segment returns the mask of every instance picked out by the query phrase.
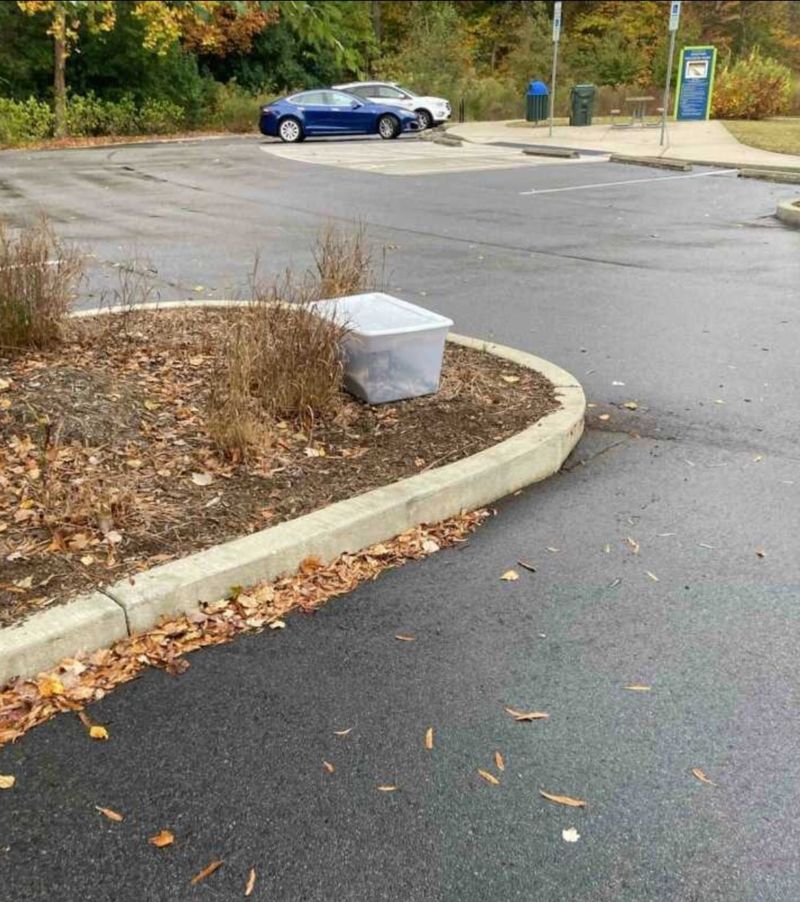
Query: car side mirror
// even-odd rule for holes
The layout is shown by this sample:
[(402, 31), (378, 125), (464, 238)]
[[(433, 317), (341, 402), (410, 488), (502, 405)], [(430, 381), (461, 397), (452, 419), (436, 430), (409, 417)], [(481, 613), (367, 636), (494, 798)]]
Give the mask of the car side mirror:
[(357, 100), (353, 100), (350, 105), (352, 109), (356, 109), (360, 108), (363, 104), (361, 102)]

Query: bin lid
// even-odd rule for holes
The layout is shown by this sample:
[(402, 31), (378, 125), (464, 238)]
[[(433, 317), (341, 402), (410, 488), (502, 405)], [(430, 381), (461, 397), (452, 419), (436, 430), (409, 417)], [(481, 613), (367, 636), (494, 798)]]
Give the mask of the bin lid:
[(326, 315), (332, 317), (336, 322), (349, 327), (354, 333), (367, 336), (381, 336), (391, 334), (406, 333), (452, 327), (453, 321), (429, 310), (381, 292), (372, 292), (363, 294), (323, 300), (316, 302)]
[(545, 83), (537, 80), (529, 83), (527, 94), (530, 95), (549, 95), (549, 89)]
[(594, 94), (596, 90), (594, 84), (581, 84), (575, 85), (571, 88), (571, 91), (579, 95), (584, 96), (590, 96)]

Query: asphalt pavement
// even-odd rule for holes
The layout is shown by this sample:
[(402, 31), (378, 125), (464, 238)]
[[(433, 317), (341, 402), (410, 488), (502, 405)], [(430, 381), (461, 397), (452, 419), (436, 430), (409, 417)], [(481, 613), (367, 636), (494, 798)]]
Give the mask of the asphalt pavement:
[[(0, 752), (0, 772), (17, 776), (15, 789), (0, 793), (0, 899), (140, 902), (242, 898), (250, 867), (257, 872), (254, 900), (487, 900), (725, 900), (800, 899), (798, 689), (799, 547), (800, 233), (779, 226), (772, 214), (786, 187), (696, 168), (691, 177), (599, 161), (440, 173), (388, 175), (277, 157), (254, 138), (94, 150), (0, 154), (0, 210), (14, 222), (45, 208), (61, 233), (82, 243), (93, 256), (84, 305), (113, 290), (115, 266), (133, 247), (151, 259), (162, 297), (224, 297), (243, 292), (256, 250), (266, 272), (307, 263), (313, 234), (326, 219), (363, 221), (384, 253), (390, 290), (454, 318), (458, 331), (507, 343), (556, 361), (581, 379), (591, 404), (586, 436), (559, 475), (498, 504), (497, 515), (465, 545), (385, 575), (313, 615), (290, 617), (288, 627), (194, 654), (182, 677), (150, 672), (92, 707), (92, 716), (109, 726), (110, 742), (92, 743), (75, 717), (59, 717)], [(586, 808), (567, 808), (541, 798), (539, 790), (585, 799)], [(516, 723), (503, 708), (549, 712), (547, 721)], [(146, 840), (163, 828), (175, 832), (176, 844), (159, 851)], [(214, 858), (225, 864), (197, 887), (188, 880)], [(119, 825), (98, 814), (96, 804), (125, 813)], [(521, 570), (517, 583), (498, 579), (511, 566)], [(427, 728), (434, 727), (434, 750), (423, 748)], [(500, 785), (487, 784), (477, 769), (496, 774)]]

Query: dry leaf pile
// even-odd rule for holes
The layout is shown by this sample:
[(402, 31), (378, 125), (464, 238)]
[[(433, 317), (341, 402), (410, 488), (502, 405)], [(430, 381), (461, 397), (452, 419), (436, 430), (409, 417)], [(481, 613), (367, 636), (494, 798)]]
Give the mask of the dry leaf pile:
[(84, 658), (64, 660), (52, 673), (42, 674), (36, 679), (16, 680), (0, 692), (0, 748), (60, 712), (78, 712), (92, 738), (109, 739), (106, 727), (89, 722), (83, 707), (102, 698), (116, 686), (136, 678), (146, 667), (159, 667), (176, 676), (190, 667), (186, 654), (199, 648), (229, 642), (241, 633), (269, 628), (291, 611), (311, 612), (333, 598), (351, 591), (362, 582), (377, 578), (382, 571), (428, 556), (431, 540), (439, 549), (459, 544), (490, 515), (485, 509), (454, 517), (434, 526), (415, 528), (386, 543), (381, 543), (356, 554), (344, 554), (328, 565), (315, 558), (306, 558), (295, 575), (239, 591), (230, 598), (205, 605), (201, 610), (164, 621), (148, 632), (118, 641), (111, 648), (101, 649)]

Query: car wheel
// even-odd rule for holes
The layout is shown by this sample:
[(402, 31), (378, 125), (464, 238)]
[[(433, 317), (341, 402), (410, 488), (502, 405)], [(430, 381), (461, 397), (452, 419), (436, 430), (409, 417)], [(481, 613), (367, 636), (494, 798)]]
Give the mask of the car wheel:
[(278, 128), (278, 134), (282, 141), (286, 143), (296, 143), (302, 141), (304, 137), (303, 130), (298, 120), (288, 117), (281, 121)]
[(420, 109), (415, 111), (417, 115), (419, 123), (419, 130), (426, 130), (431, 127), (433, 119), (430, 113), (424, 109)]
[(378, 128), (378, 132), (383, 139), (392, 139), (397, 137), (400, 132), (400, 124), (398, 119), (394, 116), (390, 114), (384, 114), (379, 119), (377, 124)]

